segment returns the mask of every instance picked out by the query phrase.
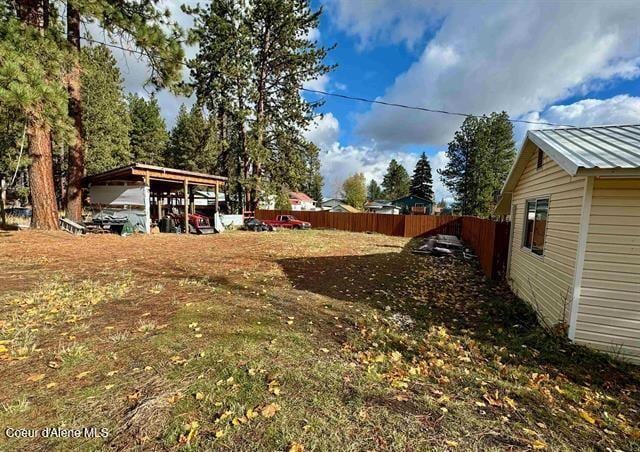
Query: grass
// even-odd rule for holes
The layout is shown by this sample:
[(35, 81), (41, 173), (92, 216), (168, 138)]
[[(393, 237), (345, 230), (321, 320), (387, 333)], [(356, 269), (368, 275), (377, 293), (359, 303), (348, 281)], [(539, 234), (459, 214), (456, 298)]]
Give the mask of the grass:
[(56, 438), (0, 439), (10, 449), (66, 449), (294, 450), (301, 445), (307, 450), (639, 450), (640, 435), (639, 369), (549, 335), (537, 323), (533, 311), (502, 287), (487, 282), (473, 263), (410, 254), (407, 239), (327, 231), (285, 231), (259, 234), (237, 232), (205, 237), (171, 236), (87, 237), (21, 232), (8, 237), (0, 255), (9, 270), (0, 280), (1, 364), (0, 427), (95, 426), (110, 430), (107, 438), (62, 439)]

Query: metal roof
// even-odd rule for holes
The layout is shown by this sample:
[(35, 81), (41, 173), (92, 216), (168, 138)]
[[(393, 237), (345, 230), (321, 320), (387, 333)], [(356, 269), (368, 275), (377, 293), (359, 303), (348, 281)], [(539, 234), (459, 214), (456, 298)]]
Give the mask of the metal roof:
[(511, 202), (511, 194), (530, 159), (534, 156), (539, 148), (571, 176), (628, 177), (640, 177), (640, 124), (614, 125), (575, 128), (568, 128), (533, 130), (528, 131), (519, 154), (515, 160), (503, 187), (500, 199), (494, 211), (498, 214), (508, 214)]
[(526, 136), (561, 165), (569, 174), (575, 175), (579, 169), (631, 169), (640, 168), (640, 125), (613, 125), (578, 128), (571, 128), (536, 130), (529, 131)]

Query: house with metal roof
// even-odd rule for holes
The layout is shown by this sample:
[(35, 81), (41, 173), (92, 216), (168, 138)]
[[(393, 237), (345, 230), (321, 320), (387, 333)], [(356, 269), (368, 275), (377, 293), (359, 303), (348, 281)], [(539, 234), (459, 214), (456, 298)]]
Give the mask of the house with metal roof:
[(513, 291), (536, 309), (542, 322), (551, 327), (562, 324), (572, 341), (618, 355), (640, 364), (640, 125), (608, 126), (529, 131), (504, 186), (495, 214), (511, 217), (510, 245), (506, 277)]

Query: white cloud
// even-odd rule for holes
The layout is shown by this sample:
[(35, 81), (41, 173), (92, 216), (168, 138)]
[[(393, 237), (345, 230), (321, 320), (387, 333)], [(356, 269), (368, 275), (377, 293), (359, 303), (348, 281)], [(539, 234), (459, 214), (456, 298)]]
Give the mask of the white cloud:
[(327, 5), (333, 20), (344, 31), (359, 38), (361, 48), (369, 46), (378, 41), (394, 43), (406, 42), (410, 47), (416, 44), (423, 36), (429, 27), (434, 26), (440, 19), (448, 2), (444, 1), (406, 0), (401, 1), (395, 0), (330, 0)]
[(315, 79), (309, 80), (303, 84), (304, 88), (315, 90), (325, 91), (327, 87), (330, 80), (329, 76), (327, 74), (323, 74)]
[(568, 124), (578, 126), (589, 126), (596, 125), (640, 123), (640, 97), (634, 97), (627, 95), (619, 95), (614, 97), (606, 99), (584, 99), (568, 105), (556, 105), (549, 108), (543, 115), (544, 120), (556, 123)]
[[(362, 172), (368, 181), (374, 179), (380, 184), (391, 159), (395, 159), (406, 168), (411, 176), (419, 156), (413, 153), (401, 151), (392, 151), (380, 149), (375, 146), (342, 146), (339, 141), (340, 127), (339, 122), (331, 112), (316, 119), (305, 134), (308, 139), (320, 147), (321, 172), (324, 178), (324, 196), (339, 196), (343, 181), (352, 174)], [(444, 151), (441, 151), (429, 157), (432, 169), (436, 199), (451, 198), (450, 194), (443, 185), (437, 173), (437, 169), (441, 169), (446, 165), (447, 159)]]
[[(432, 17), (440, 17), (440, 26), (415, 63), (404, 73), (398, 76), (382, 97), (386, 101), (454, 111), (480, 114), (505, 110), (513, 117), (544, 110), (550, 105), (572, 95), (585, 95), (604, 81), (616, 78), (630, 79), (640, 76), (640, 26), (640, 3), (627, 1), (590, 2), (588, 7), (571, 2), (452, 2), (445, 6), (433, 6), (411, 0), (379, 0), (373, 4), (347, 0), (334, 0), (330, 9), (339, 27), (366, 42), (391, 37), (392, 42), (415, 43), (433, 24)], [(374, 105), (368, 113), (360, 116), (358, 130), (365, 137), (387, 146), (410, 144), (441, 145), (451, 140), (454, 130), (462, 123), (460, 118)]]
[(322, 149), (329, 149), (333, 143), (338, 141), (340, 130), (339, 122), (332, 113), (328, 113), (321, 116), (316, 117), (314, 121), (305, 133), (305, 137)]

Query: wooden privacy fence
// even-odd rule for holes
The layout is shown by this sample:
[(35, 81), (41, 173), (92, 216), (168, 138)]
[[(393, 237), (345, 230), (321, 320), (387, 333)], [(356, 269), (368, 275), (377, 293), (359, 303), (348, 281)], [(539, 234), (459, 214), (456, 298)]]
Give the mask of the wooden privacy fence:
[(342, 213), (323, 211), (258, 210), (254, 213), (259, 220), (274, 219), (276, 215), (292, 215), (301, 220), (310, 222), (314, 228), (328, 228), (354, 232), (374, 232), (392, 236), (411, 237), (424, 237), (437, 234), (455, 235), (461, 238), (469, 247), (473, 248), (479, 259), (481, 267), (486, 275), (493, 279), (502, 279), (505, 273), (508, 250), (509, 222), (498, 222), (472, 217), (417, 215), (394, 215), (370, 213)]
[(273, 219), (278, 215), (292, 215), (301, 220), (310, 222), (314, 228), (329, 228), (354, 232), (375, 232), (387, 235), (405, 237), (413, 237), (440, 234), (461, 235), (461, 217), (457, 216), (400, 215), (395, 215), (371, 213), (349, 213), (321, 211), (260, 210), (256, 210), (255, 214), (257, 219)]
[(503, 279), (505, 275), (507, 262), (509, 241), (510, 222), (500, 222), (468, 216), (462, 218), (462, 232), (460, 238), (470, 247), (474, 250), (478, 257), (481, 266), (485, 274), (492, 279)]

